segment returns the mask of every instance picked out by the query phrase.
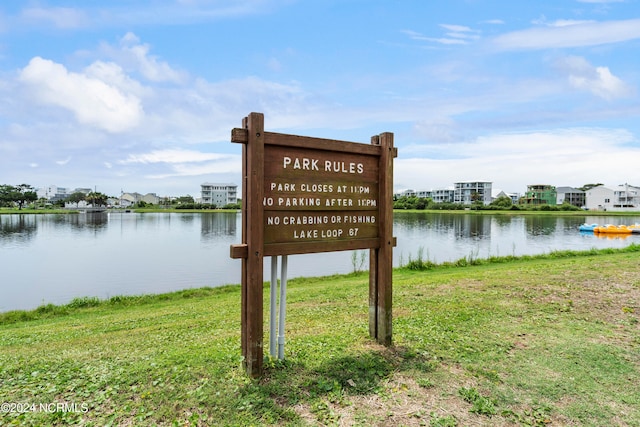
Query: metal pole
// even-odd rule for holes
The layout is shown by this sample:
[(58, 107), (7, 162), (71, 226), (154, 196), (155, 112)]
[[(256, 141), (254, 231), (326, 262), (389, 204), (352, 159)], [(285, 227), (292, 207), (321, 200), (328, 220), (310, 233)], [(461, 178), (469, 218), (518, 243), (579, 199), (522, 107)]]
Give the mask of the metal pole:
[(279, 312), (278, 341), (278, 359), (283, 360), (284, 358), (285, 330), (286, 299), (287, 271), (287, 255), (282, 255), (281, 268), (280, 300)]
[(276, 322), (277, 300), (277, 256), (271, 256), (271, 273), (270, 296), (270, 355), (275, 358), (277, 356), (276, 339)]

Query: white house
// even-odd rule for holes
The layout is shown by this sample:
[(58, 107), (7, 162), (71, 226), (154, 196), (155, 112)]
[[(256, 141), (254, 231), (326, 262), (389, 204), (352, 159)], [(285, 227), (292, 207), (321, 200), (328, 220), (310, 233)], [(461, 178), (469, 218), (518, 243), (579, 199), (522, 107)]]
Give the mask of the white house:
[(636, 187), (631, 185), (625, 184), (611, 188), (603, 186), (598, 186), (586, 191), (586, 208), (590, 210), (625, 211), (635, 211), (640, 210), (640, 187)]

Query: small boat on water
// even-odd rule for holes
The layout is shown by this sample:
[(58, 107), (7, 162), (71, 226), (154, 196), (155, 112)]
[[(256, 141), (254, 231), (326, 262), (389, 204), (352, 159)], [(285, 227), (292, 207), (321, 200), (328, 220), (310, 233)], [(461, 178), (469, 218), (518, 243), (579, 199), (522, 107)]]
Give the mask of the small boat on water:
[(580, 224), (579, 231), (584, 232), (593, 232), (595, 228), (595, 227), (599, 227), (597, 223), (589, 224), (585, 223), (581, 225)]
[(608, 225), (594, 227), (593, 232), (596, 233), (619, 234), (640, 234), (640, 224), (628, 225), (618, 225), (606, 224)]

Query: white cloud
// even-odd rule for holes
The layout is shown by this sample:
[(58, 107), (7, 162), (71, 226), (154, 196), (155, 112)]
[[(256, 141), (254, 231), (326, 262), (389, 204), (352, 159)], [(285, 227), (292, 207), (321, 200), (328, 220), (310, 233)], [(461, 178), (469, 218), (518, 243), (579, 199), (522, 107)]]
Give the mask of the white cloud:
[(552, 131), (540, 131), (486, 135), (467, 142), (448, 146), (435, 145), (447, 158), (440, 159), (408, 157), (406, 151), (401, 150), (394, 166), (394, 181), (397, 189), (412, 188), (416, 190), (424, 190), (447, 187), (458, 181), (475, 180), (485, 180), (493, 182), (495, 187), (511, 192), (525, 192), (527, 184), (540, 183), (577, 186), (590, 182), (618, 183), (632, 180), (636, 173), (636, 159), (640, 157), (640, 148), (629, 145), (635, 141), (633, 134), (625, 130), (590, 128), (572, 128)]
[(551, 27), (565, 27), (573, 25), (579, 25), (590, 24), (595, 22), (597, 21), (589, 20), (557, 20), (546, 24)]
[(433, 142), (444, 142), (446, 143), (455, 141), (454, 133), (455, 123), (450, 117), (442, 116), (437, 116), (427, 119), (417, 121), (414, 126), (414, 131), (421, 139)]
[(79, 122), (83, 124), (95, 126), (106, 131), (114, 133), (125, 131), (137, 125), (143, 116), (143, 111), (140, 101), (136, 96), (123, 92), (119, 88), (87, 75), (68, 71), (63, 65), (35, 56), (20, 73), (19, 80), (30, 88), (35, 99), (42, 104), (57, 106), (73, 112)]
[(465, 26), (446, 24), (440, 24), (440, 26), (446, 30), (445, 37), (429, 37), (412, 30), (403, 30), (402, 32), (407, 35), (413, 40), (431, 42), (446, 45), (467, 45), (469, 40), (475, 40), (479, 38), (477, 32)]
[(580, 90), (588, 91), (599, 97), (609, 100), (628, 96), (634, 91), (619, 78), (612, 74), (608, 67), (595, 67), (582, 57), (573, 56), (569, 56), (557, 62), (557, 66), (568, 74), (568, 82), (574, 88)]
[(123, 164), (142, 163), (140, 164), (163, 163), (183, 163), (200, 162), (212, 160), (222, 160), (227, 159), (231, 156), (217, 153), (205, 153), (193, 150), (177, 149), (166, 149), (162, 150), (155, 150), (148, 153), (138, 154), (130, 154), (125, 160), (121, 160), (119, 163)]
[(61, 29), (73, 29), (85, 27), (87, 26), (89, 21), (85, 13), (77, 9), (62, 7), (42, 8), (44, 7), (30, 7), (23, 10), (21, 18), (28, 22), (37, 24), (45, 23)]
[(562, 25), (557, 23), (551, 26), (539, 27), (508, 33), (493, 38), (492, 43), (496, 48), (504, 50), (563, 48), (571, 47), (592, 46), (613, 43), (617, 43), (640, 38), (640, 19), (600, 22), (586, 21), (562, 21)]
[(162, 82), (167, 81), (177, 83), (183, 82), (187, 77), (186, 73), (175, 70), (167, 63), (163, 61), (159, 61), (155, 56), (149, 55), (150, 46), (147, 44), (141, 44), (137, 36), (129, 31), (121, 40), (120, 50), (118, 55), (123, 63), (128, 64), (137, 70), (147, 79), (153, 82)]
[(144, 165), (157, 164), (161, 167), (160, 171), (147, 173), (145, 176), (151, 179), (162, 179), (174, 177), (208, 175), (216, 174), (237, 173), (241, 173), (241, 156), (232, 154), (206, 153), (193, 150), (177, 149), (166, 149), (162, 150), (155, 150), (148, 153), (138, 154), (131, 154), (124, 160), (117, 162), (124, 165), (129, 164), (146, 164)]
[(195, 176), (221, 174), (225, 174), (232, 173), (237, 174), (241, 173), (241, 156), (229, 156), (234, 158), (213, 162), (207, 162), (195, 165), (187, 164), (179, 164), (171, 165), (171, 171), (164, 173), (147, 175), (148, 178), (157, 179), (161, 179), (184, 176)]
[(121, 66), (113, 62), (106, 62), (98, 60), (86, 67), (84, 71), (85, 75), (89, 78), (101, 81), (108, 85), (119, 89), (120, 91), (134, 95), (137, 97), (141, 97), (147, 94), (150, 91), (144, 87), (137, 81), (125, 74)]
[(441, 27), (453, 32), (469, 32), (473, 31), (468, 27), (466, 26), (447, 24), (440, 24)]
[(71, 159), (71, 157), (67, 157), (67, 158), (63, 160), (59, 160), (55, 161), (56, 164), (62, 166), (66, 165)]

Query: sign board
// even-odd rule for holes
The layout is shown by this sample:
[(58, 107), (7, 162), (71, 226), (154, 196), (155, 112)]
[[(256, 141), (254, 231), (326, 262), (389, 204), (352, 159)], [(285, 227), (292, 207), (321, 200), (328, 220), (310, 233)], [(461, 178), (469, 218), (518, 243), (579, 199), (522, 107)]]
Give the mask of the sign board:
[(393, 134), (385, 133), (372, 137), (371, 144), (366, 144), (268, 132), (264, 132), (264, 116), (260, 113), (251, 113), (243, 122), (243, 127), (232, 130), (232, 142), (243, 143), (242, 228), (242, 244), (231, 246), (231, 258), (242, 258), (242, 347), (246, 370), (255, 377), (262, 372), (263, 257), (282, 255), (365, 249), (370, 249), (370, 281), (369, 302), (370, 335), (385, 345), (391, 344), (391, 284), (393, 239), (392, 234), (392, 191), (393, 158), (397, 156), (397, 150), (393, 146)]
[(274, 135), (274, 144), (265, 144), (264, 195), (263, 201), (264, 215), (264, 233), (265, 255), (279, 255), (370, 248), (373, 240), (378, 238), (379, 208), (379, 173), (378, 156), (362, 153), (362, 144), (334, 141), (327, 148), (326, 140), (305, 139), (309, 146), (318, 145), (318, 141), (325, 141), (324, 149), (286, 146), (287, 137)]

